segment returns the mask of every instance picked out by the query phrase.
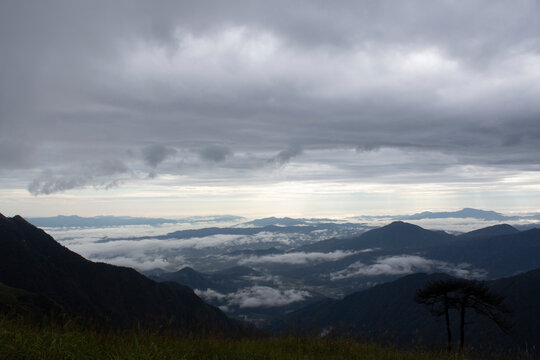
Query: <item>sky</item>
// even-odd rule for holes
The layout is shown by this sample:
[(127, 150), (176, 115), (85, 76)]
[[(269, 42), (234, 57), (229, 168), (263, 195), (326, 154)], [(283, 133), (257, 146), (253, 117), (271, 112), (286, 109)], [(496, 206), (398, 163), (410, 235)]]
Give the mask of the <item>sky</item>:
[(52, 216), (57, 214), (159, 216), (230, 214), (246, 216), (337, 216), (409, 213), (426, 210), (454, 210), (469, 206), (507, 213), (540, 211), (540, 2), (532, 0), (500, 1), (475, 0), (469, 1), (268, 1), (31, 1), (3, 0), (0, 5), (0, 212), (5, 215)]

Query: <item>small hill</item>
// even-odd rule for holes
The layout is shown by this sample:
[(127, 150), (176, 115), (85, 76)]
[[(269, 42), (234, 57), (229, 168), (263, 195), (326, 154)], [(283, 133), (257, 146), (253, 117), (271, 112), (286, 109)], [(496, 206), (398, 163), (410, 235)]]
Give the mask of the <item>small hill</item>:
[(500, 224), (476, 230), (459, 235), (458, 239), (462, 240), (467, 239), (479, 239), (507, 235), (519, 233), (520, 231), (510, 225), (506, 224)]

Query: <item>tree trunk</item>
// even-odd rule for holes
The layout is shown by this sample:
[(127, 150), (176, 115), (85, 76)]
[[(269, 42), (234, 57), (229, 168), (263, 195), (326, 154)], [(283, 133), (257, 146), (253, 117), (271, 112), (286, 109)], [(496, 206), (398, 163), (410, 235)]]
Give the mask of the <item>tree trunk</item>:
[(449, 316), (448, 296), (445, 292), (444, 297), (444, 302), (445, 318), (447, 334), (447, 352), (451, 353), (451, 348), (452, 338), (450, 325)]
[(461, 305), (460, 314), (460, 341), (459, 345), (460, 351), (463, 351), (464, 347), (464, 341), (465, 321), (465, 313), (467, 301), (467, 297), (466, 296)]

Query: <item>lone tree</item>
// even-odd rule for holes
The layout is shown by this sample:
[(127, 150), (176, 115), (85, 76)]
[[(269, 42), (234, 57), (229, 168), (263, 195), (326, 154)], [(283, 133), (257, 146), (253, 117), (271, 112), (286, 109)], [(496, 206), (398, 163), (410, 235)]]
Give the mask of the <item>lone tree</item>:
[(433, 281), (429, 283), (423, 288), (418, 290), (415, 299), (416, 302), (427, 306), (432, 315), (436, 316), (440, 316), (444, 315), (445, 319), (445, 325), (447, 333), (447, 351), (451, 352), (452, 336), (449, 314), (449, 310), (456, 308), (456, 292), (463, 287), (462, 281), (457, 279), (452, 279), (448, 280), (443, 280)]
[(451, 352), (452, 337), (449, 312), (452, 309), (458, 310), (460, 315), (460, 335), (459, 348), (463, 351), (464, 343), (464, 337), (466, 321), (466, 309), (469, 308), (474, 310), (478, 314), (485, 316), (494, 322), (499, 328), (505, 332), (510, 331), (510, 325), (505, 319), (505, 315), (509, 313), (508, 309), (503, 304), (504, 300), (503, 296), (492, 291), (482, 282), (460, 279), (448, 279), (430, 282), (423, 288), (418, 290), (415, 299), (416, 302), (428, 306), (430, 312), (435, 316), (445, 316), (445, 323), (447, 334), (447, 351)]
[(473, 310), (478, 314), (486, 317), (494, 322), (503, 332), (507, 333), (511, 330), (511, 325), (506, 319), (506, 315), (510, 313), (509, 309), (504, 304), (504, 296), (490, 290), (485, 283), (477, 281), (466, 281), (467, 283), (463, 288), (458, 291), (457, 306), (460, 313), (460, 340), (459, 347), (463, 351), (464, 343), (464, 336), (466, 321), (465, 317), (467, 307)]

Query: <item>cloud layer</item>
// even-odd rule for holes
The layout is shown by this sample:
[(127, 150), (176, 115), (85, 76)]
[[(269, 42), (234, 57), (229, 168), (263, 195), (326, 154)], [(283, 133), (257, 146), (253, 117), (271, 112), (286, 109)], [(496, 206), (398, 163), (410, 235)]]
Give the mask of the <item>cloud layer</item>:
[(299, 265), (313, 262), (338, 260), (348, 256), (356, 254), (356, 252), (339, 250), (334, 252), (328, 253), (314, 252), (310, 253), (302, 252), (292, 252), (284, 254), (277, 254), (255, 257), (250, 257), (244, 258), (239, 261), (240, 264), (248, 264), (273, 263), (292, 264)]
[(294, 289), (282, 290), (264, 286), (254, 286), (241, 289), (236, 292), (227, 294), (222, 294), (211, 289), (201, 290), (196, 290), (196, 294), (209, 301), (214, 300), (224, 301), (227, 308), (235, 306), (242, 309), (247, 308), (256, 308), (261, 307), (265, 308), (283, 306), (288, 305), (295, 302), (302, 301), (311, 296), (308, 291)]
[[(407, 183), (410, 194), (416, 184), (426, 185), (430, 194), (416, 193), (417, 198), (430, 199), (435, 195), (450, 208), (461, 187), (497, 204), (512, 198), (523, 206), (531, 196), (538, 200), (540, 115), (540, 27), (536, 18), (540, 4), (533, 0), (521, 0), (511, 3), (482, 0), (463, 3), (434, 0), (323, 3), (314, 1), (255, 3), (241, 0), (224, 3), (216, 1), (151, 3), (139, 0), (130, 3), (97, 1), (88, 4), (57, 0), (29, 5), (6, 0), (0, 4), (0, 45), (6, 50), (0, 56), (0, 185), (13, 191), (9, 201), (14, 212), (25, 188), (32, 194), (77, 193), (82, 189), (108, 189), (118, 185), (142, 199), (177, 190), (181, 200), (201, 203), (200, 193), (213, 194), (224, 186), (229, 190), (226, 201), (243, 199), (237, 209), (264, 198), (269, 184), (298, 183), (298, 187), (334, 184), (334, 188), (316, 201), (341, 200), (332, 195), (344, 184), (354, 184), (346, 196), (360, 193), (367, 198), (374, 183), (379, 191)], [(102, 166), (111, 163), (123, 165), (113, 169)], [(256, 188), (239, 189), (249, 183)], [(211, 203), (223, 207), (224, 200)]]
[(458, 277), (476, 279), (483, 278), (488, 274), (483, 270), (474, 268), (469, 264), (464, 263), (455, 265), (442, 261), (427, 259), (423, 257), (414, 255), (397, 255), (399, 256), (382, 257), (372, 264), (365, 264), (361, 262), (356, 262), (350, 265), (345, 269), (329, 274), (330, 279), (335, 280), (340, 280), (360, 276), (398, 275), (402, 275), (420, 272), (443, 272), (451, 274)]

